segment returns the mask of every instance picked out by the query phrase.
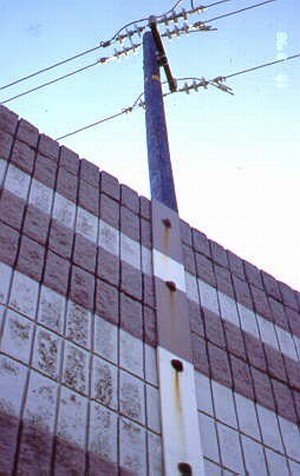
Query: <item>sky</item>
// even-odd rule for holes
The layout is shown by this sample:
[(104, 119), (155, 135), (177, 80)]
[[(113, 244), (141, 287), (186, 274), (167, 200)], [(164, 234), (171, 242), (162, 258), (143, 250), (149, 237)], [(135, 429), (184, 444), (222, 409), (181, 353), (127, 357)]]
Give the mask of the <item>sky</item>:
[[(234, 96), (212, 87), (188, 94), (172, 94), (164, 99), (171, 157), (180, 217), (223, 246), (300, 291), (300, 222), (299, 218), (300, 178), (299, 148), (300, 58), (228, 79), (226, 84), (233, 89)], [(165, 13), (175, 4), (170, 0), (143, 1), (139, 0), (88, 1), (48, 0), (0, 0), (1, 34), (1, 70), (0, 87), (82, 51), (92, 48), (109, 39), (128, 22)], [(299, 28), (300, 2), (296, 0), (277, 0), (269, 4), (212, 22), (217, 31), (202, 32), (181, 36), (171, 41), (164, 37), (164, 44), (173, 74), (177, 78), (194, 76), (208, 79), (223, 76), (300, 52), (300, 32)], [(121, 60), (98, 65), (65, 80), (7, 103), (8, 107), (38, 127), (40, 131), (55, 138), (118, 112), (131, 105), (143, 90), (143, 59), (141, 50)], [(143, 195), (150, 199), (144, 110), (140, 108), (130, 113), (65, 139), (60, 142), (94, 163)], [(0, 102), (31, 88), (114, 53), (114, 47), (100, 49), (32, 79), (0, 91)], [(262, 0), (231, 0), (190, 17), (189, 22), (204, 21), (258, 3)], [(190, 0), (182, 0), (175, 11), (191, 8)], [(201, 4), (194, 0), (194, 7)], [(162, 24), (160, 32), (166, 31)]]

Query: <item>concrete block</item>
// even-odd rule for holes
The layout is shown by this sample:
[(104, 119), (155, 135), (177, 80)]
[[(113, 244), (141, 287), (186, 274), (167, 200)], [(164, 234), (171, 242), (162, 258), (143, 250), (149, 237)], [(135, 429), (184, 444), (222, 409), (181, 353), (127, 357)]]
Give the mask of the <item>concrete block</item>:
[(101, 183), (101, 191), (111, 197), (118, 201), (120, 198), (120, 186), (118, 180), (113, 176), (104, 171), (101, 171), (100, 175)]
[(32, 319), (34, 319), (36, 314), (37, 308), (37, 304), (39, 287), (39, 283), (30, 278), (15, 270), (13, 277), (12, 285), (9, 303), (12, 307), (25, 314)]
[(263, 440), (264, 444), (282, 453), (283, 453), (283, 446), (279, 429), (278, 421), (277, 416), (274, 412), (260, 405), (257, 405), (257, 411)]
[[(273, 476), (290, 476), (291, 474), (296, 476), (299, 473), (293, 471), (290, 473), (287, 463), (287, 462), (286, 458), (268, 448), (265, 448), (265, 452), (269, 471), (269, 474)], [(300, 469), (300, 464), (299, 466), (299, 471)]]
[(138, 270), (132, 266), (125, 262), (121, 261), (121, 267), (120, 265), (121, 272), (121, 276), (120, 287), (121, 291), (129, 295), (135, 299), (141, 301), (143, 293), (142, 284), (142, 273)]
[(38, 146), (38, 151), (44, 155), (50, 158), (55, 162), (58, 162), (59, 150), (59, 143), (54, 140), (48, 136), (44, 134), (40, 134)]
[(31, 371), (30, 378), (22, 425), (22, 430), (19, 450), (17, 474), (26, 474), (37, 475), (39, 472), (43, 474), (50, 474), (51, 458), (52, 458), (53, 434), (56, 412), (57, 386), (53, 381), (40, 375), (38, 372)]
[(237, 429), (237, 421), (235, 407), (234, 399), (232, 390), (212, 380), (211, 384), (216, 418), (221, 421)]
[(221, 320), (220, 316), (209, 310), (205, 308), (202, 308), (205, 327), (205, 336), (207, 340), (215, 344), (221, 348), (226, 349), (226, 342), (225, 337), (222, 320)]
[(201, 306), (205, 307), (216, 314), (219, 314), (219, 307), (218, 303), (217, 292), (215, 288), (204, 282), (199, 279), (198, 280), (198, 286), (200, 298)]
[(53, 190), (42, 183), (33, 178), (32, 181), (30, 192), (29, 196), (28, 203), (34, 206), (41, 211), (46, 214), (50, 214), (52, 206), (53, 196)]
[(251, 400), (237, 393), (234, 394), (235, 399), (238, 421), (240, 430), (246, 434), (258, 440), (261, 440), (261, 438), (257, 416), (254, 402)]
[(197, 284), (197, 278), (189, 273), (185, 271), (185, 277), (186, 289), (187, 297), (194, 302), (198, 304), (199, 304), (199, 298)]
[(109, 284), (99, 279), (96, 279), (96, 301), (95, 305), (97, 314), (101, 316), (115, 324), (118, 324), (119, 320), (119, 293), (117, 289)]
[(241, 474), (245, 474), (244, 466), (243, 463), (241, 447), (238, 432), (220, 423), (217, 423), (217, 428), (219, 439), (220, 448), (222, 461), (222, 464), (234, 472)]
[(289, 460), (288, 461), (290, 468), (291, 473), (288, 474), (292, 474), (294, 476), (299, 476), (300, 474), (300, 463), (294, 462), (296, 461)]
[(124, 415), (144, 425), (145, 423), (145, 400), (144, 383), (139, 379), (124, 371), (120, 371), (120, 412)]
[(99, 230), (98, 245), (103, 248), (107, 251), (118, 257), (120, 253), (119, 248), (119, 240), (120, 242), (119, 234), (119, 230), (110, 225), (102, 220), (99, 220)]
[(161, 433), (161, 426), (160, 407), (159, 390), (154, 387), (150, 385), (146, 385), (146, 405), (147, 423), (147, 427), (153, 431), (157, 433)]
[(137, 269), (141, 269), (141, 255), (140, 244), (122, 233), (120, 235), (120, 252), (121, 260), (124, 261)]
[(93, 359), (92, 382), (92, 397), (104, 405), (112, 409), (116, 410), (118, 407), (118, 371), (117, 367), (98, 357), (94, 356)]
[(91, 312), (86, 309), (78, 304), (77, 304), (69, 300), (68, 304), (66, 318), (66, 335), (69, 339), (78, 344), (88, 349), (92, 348), (91, 347), (91, 323), (92, 319)]
[(88, 393), (89, 371), (89, 354), (81, 348), (74, 345), (67, 341), (65, 344), (64, 360), (63, 371), (63, 382), (72, 389), (84, 394)]
[(90, 212), (98, 217), (99, 211), (99, 189), (87, 183), (80, 179), (79, 184), (78, 204), (82, 207)]
[(89, 428), (89, 451), (97, 455), (102, 459), (106, 460), (112, 463), (117, 463), (117, 452), (118, 422), (118, 418), (116, 414), (98, 403), (92, 400), (91, 405)]
[(121, 329), (120, 332), (120, 366), (126, 370), (142, 378), (143, 378), (144, 374), (143, 344), (143, 342), (125, 331)]
[(259, 315), (256, 315), (259, 331), (261, 338), (261, 340), (276, 349), (279, 350), (279, 348), (275, 330), (275, 328), (274, 324), (266, 319)]
[(27, 367), (18, 362), (15, 361), (4, 355), (0, 355), (0, 375), (1, 379), (0, 392), (0, 399), (1, 411), (9, 415), (19, 417), (20, 415), (23, 399), (26, 381)]
[(98, 218), (84, 209), (80, 207), (77, 208), (76, 228), (76, 232), (82, 235), (94, 243), (97, 243), (98, 239)]
[(61, 390), (59, 405), (59, 409), (57, 429), (57, 434), (63, 438), (72, 442), (79, 446), (81, 448), (85, 448), (85, 442), (87, 423), (87, 399), (84, 397), (63, 386)]
[(59, 333), (60, 335), (63, 331), (64, 325), (64, 317), (65, 313), (66, 299), (61, 295), (46, 286), (42, 285), (41, 288), (39, 305), (38, 314), (38, 321), (46, 327)]
[(149, 431), (147, 433), (147, 444), (148, 462), (148, 466), (149, 476), (164, 476), (164, 473), (162, 457), (162, 444), (161, 437)]
[(258, 474), (261, 476), (267, 476), (270, 474), (267, 469), (262, 445), (258, 443), (244, 435), (241, 435), (242, 446), (244, 455), (247, 474), (251, 475), (252, 474)]
[(0, 197), (0, 211), (1, 221), (2, 221), (9, 225), (17, 230), (20, 230), (22, 225), (25, 206), (25, 201), (12, 193), (6, 189), (2, 189)]
[(35, 337), (33, 360), (33, 367), (42, 372), (50, 376), (55, 379), (58, 379), (60, 370), (61, 354), (62, 341), (57, 335), (43, 328), (38, 327)]
[(87, 421), (87, 399), (62, 386), (60, 398), (57, 428), (55, 462), (54, 474), (58, 475), (75, 474), (84, 474), (85, 470), (85, 456)]
[(156, 349), (148, 344), (144, 344), (145, 352), (145, 380), (155, 386), (159, 385), (158, 384), (157, 362), (156, 359)]
[(286, 419), (279, 416), (278, 419), (283, 441), (288, 457), (293, 458), (299, 462), (300, 462), (300, 433), (299, 426)]
[(35, 161), (35, 166), (33, 176), (39, 181), (43, 183), (50, 188), (53, 189), (55, 185), (57, 166), (52, 160), (40, 154), (38, 154)]
[(0, 376), (1, 380), (0, 393), (0, 405), (1, 409), (0, 420), (1, 429), (0, 434), (0, 473), (4, 475), (12, 474), (15, 461), (15, 453), (16, 449), (21, 408), (25, 386), (27, 369), (22, 365), (4, 356), (0, 356)]
[(55, 194), (53, 210), (52, 214), (54, 219), (55, 218), (67, 227), (71, 229), (75, 228), (74, 227), (76, 210), (76, 205), (72, 202), (56, 192)]
[(204, 459), (204, 463), (205, 475), (210, 476), (223, 476), (224, 474), (220, 466), (217, 465), (209, 460), (205, 458)]
[(95, 314), (94, 321), (94, 352), (98, 354), (108, 360), (114, 363), (117, 363), (118, 357), (118, 329), (117, 327), (101, 317)]
[(297, 360), (297, 355), (294, 342), (292, 337), (290, 333), (278, 326), (276, 326), (276, 332), (279, 343), (280, 351), (291, 358)]
[(29, 363), (31, 349), (33, 336), (33, 323), (28, 319), (13, 311), (8, 310), (6, 316), (3, 335), (1, 349), (5, 353), (27, 364)]
[(151, 275), (153, 274), (152, 253), (151, 250), (147, 248), (144, 246), (141, 247), (142, 267), (142, 271), (144, 274)]
[(6, 175), (4, 186), (4, 188), (8, 190), (20, 198), (26, 201), (30, 185), (31, 177), (22, 171), (18, 168), (11, 164), (9, 164)]
[(7, 161), (4, 160), (0, 158), (0, 186), (2, 187), (5, 174), (7, 165)]
[(120, 466), (133, 474), (137, 474), (140, 476), (147, 476), (146, 451), (146, 434), (144, 428), (123, 417), (120, 420)]
[(251, 372), (248, 363), (239, 358), (235, 357), (234, 355), (230, 355), (230, 359), (233, 378), (233, 383), (235, 391), (253, 400), (254, 398), (254, 387)]
[(28, 421), (36, 422), (50, 432), (53, 432), (56, 414), (57, 398), (58, 385), (52, 380), (32, 370), (30, 373), (29, 383), (25, 405), (24, 412), (24, 419)]
[(203, 448), (203, 456), (209, 458), (218, 463), (220, 463), (220, 457), (217, 436), (215, 423), (214, 419), (200, 412), (198, 414), (202, 448)]
[(197, 253), (195, 253), (196, 269), (196, 273), (200, 280), (204, 281), (210, 285), (214, 287), (216, 286), (216, 279), (215, 275), (212, 261), (205, 256), (201, 254)]
[(97, 268), (96, 272), (98, 277), (117, 287), (119, 286), (120, 274), (120, 263), (119, 258), (103, 248), (99, 247), (97, 249)]
[(239, 303), (238, 304), (238, 310), (240, 318), (241, 324), (241, 328), (245, 331), (259, 338), (259, 333), (256, 318), (255, 313), (251, 310)]
[(195, 374), (195, 380), (196, 390), (197, 404), (198, 410), (207, 413), (212, 416), (214, 416), (212, 398), (211, 381), (208, 377), (201, 373), (196, 371)]
[(0, 302), (4, 304), (6, 304), (8, 296), (12, 274), (12, 268), (2, 262), (0, 262)]
[(140, 339), (144, 338), (143, 337), (143, 321), (142, 308), (141, 304), (137, 301), (124, 294), (121, 294), (120, 305), (120, 315), (121, 327), (126, 330), (131, 334)]
[(94, 297), (95, 279), (94, 275), (74, 265), (73, 264), (71, 274), (71, 281), (70, 298), (78, 304), (84, 307), (89, 309), (93, 309), (94, 305)]
[(120, 228), (121, 232), (125, 234), (134, 240), (139, 241), (140, 241), (139, 217), (137, 215), (127, 208), (123, 206), (121, 206), (120, 211)]
[(57, 254), (69, 260), (71, 257), (73, 245), (74, 235), (73, 231), (68, 228), (56, 219), (52, 219), (51, 224), (49, 238), (48, 247)]
[(236, 301), (225, 294), (219, 291), (218, 294), (220, 309), (220, 313), (222, 318), (228, 321), (237, 326), (240, 326), (240, 323), (238, 314), (237, 309), (237, 305)]

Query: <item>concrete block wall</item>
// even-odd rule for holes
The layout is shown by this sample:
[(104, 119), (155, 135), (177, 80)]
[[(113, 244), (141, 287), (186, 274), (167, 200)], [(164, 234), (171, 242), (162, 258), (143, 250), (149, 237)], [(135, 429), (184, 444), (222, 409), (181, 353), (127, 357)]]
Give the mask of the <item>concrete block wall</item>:
[[(57, 475), (166, 475), (163, 456), (172, 444), (162, 426), (162, 397), (156, 349), (160, 341), (157, 317), (160, 312), (156, 284), (158, 271), (153, 272), (153, 260), (156, 256), (152, 204), (116, 179), (39, 132), (34, 126), (2, 106), (0, 110), (0, 322), (1, 329), (0, 402), (0, 474)], [(229, 474), (300, 475), (300, 294), (222, 247), (180, 219), (180, 239), (183, 260), (175, 265), (184, 271), (185, 283), (181, 287), (187, 301), (188, 327), (192, 349), (192, 365), (195, 370), (196, 402), (201, 444), (202, 475)], [(185, 474), (179, 465), (178, 474)]]

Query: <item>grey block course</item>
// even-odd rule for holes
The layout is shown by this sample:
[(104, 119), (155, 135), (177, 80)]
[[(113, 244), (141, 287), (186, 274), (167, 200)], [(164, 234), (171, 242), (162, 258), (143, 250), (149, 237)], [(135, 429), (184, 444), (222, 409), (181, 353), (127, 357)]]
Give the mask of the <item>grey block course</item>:
[(112, 409), (116, 410), (118, 406), (118, 371), (117, 367), (102, 359), (96, 356), (93, 356), (92, 384), (92, 398), (93, 398), (104, 405)]

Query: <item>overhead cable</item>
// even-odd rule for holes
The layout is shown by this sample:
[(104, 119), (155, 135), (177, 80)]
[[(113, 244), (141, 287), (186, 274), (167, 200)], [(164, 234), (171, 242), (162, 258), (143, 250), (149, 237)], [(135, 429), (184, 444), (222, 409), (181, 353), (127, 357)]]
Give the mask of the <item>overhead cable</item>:
[[(141, 33), (141, 27), (135, 25), (148, 20), (148, 16), (147, 18), (142, 18), (128, 23), (118, 30), (110, 39), (106, 41), (102, 41), (96, 46), (64, 59), (53, 64), (22, 77), (8, 83), (0, 87), (0, 91), (16, 85), (20, 83), (33, 78), (41, 74), (52, 70), (65, 64), (102, 48), (105, 48), (109, 46), (120, 36), (121, 32), (127, 29), (132, 26), (132, 25), (136, 26), (136, 31)], [(172, 12), (174, 12), (175, 8), (180, 4), (182, 0), (178, 0), (172, 8), (165, 13), (157, 16), (157, 18), (161, 18), (165, 15), (167, 15)], [(219, 4), (234, 0), (220, 0), (202, 7), (206, 9)]]
[[(224, 84), (224, 81), (230, 78), (251, 72), (277, 64), (286, 61), (292, 60), (300, 57), (300, 52), (282, 59), (276, 60), (258, 65), (233, 73), (231, 73), (225, 76), (219, 76), (210, 80), (207, 80), (203, 77), (185, 77), (176, 79), (177, 83), (185, 81), (184, 87), (179, 87), (176, 92), (184, 92), (188, 93), (193, 90), (198, 91), (202, 87), (206, 88), (211, 85), (215, 87), (232, 95), (233, 95), (233, 91), (228, 85)], [(75, 130), (57, 138), (56, 140), (61, 140), (98, 125), (111, 120), (140, 108), (145, 108), (145, 104), (142, 98), (144, 93), (141, 93), (131, 107), (126, 108), (115, 114)], [(175, 93), (172, 92), (168, 92), (163, 95), (165, 97)], [(192, 81), (192, 83), (188, 85), (187, 81)]]

